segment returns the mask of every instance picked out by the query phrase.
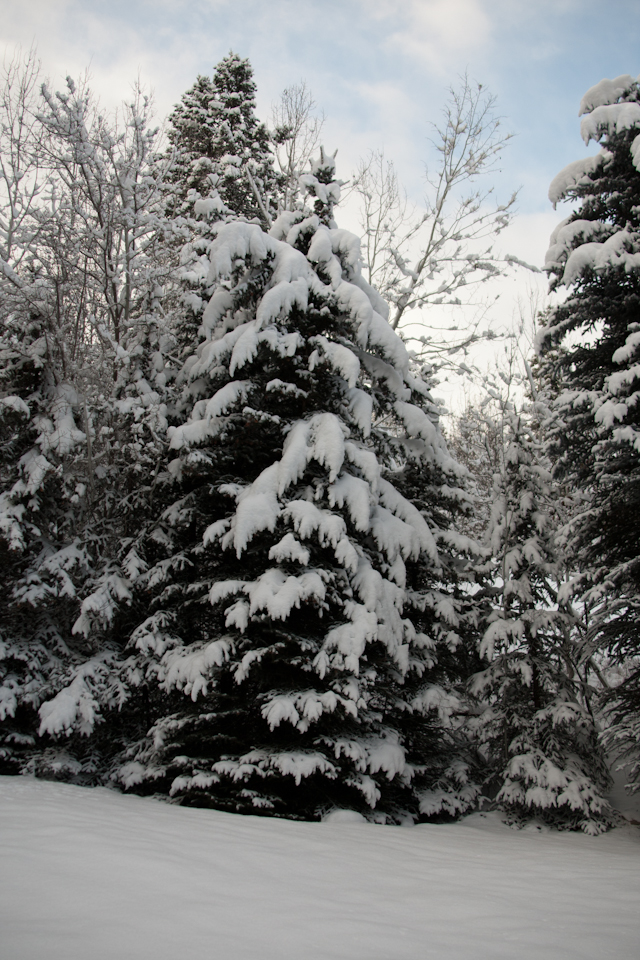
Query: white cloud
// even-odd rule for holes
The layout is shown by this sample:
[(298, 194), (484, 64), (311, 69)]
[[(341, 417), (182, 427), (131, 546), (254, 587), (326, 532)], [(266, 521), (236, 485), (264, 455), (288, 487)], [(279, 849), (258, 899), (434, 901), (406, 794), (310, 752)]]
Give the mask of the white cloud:
[(376, 18), (395, 22), (397, 29), (392, 29), (387, 40), (388, 45), (405, 55), (409, 55), (423, 61), (426, 68), (435, 73), (451, 73), (450, 59), (475, 50), (491, 41), (492, 19), (486, 11), (487, 4), (481, 0), (404, 0), (400, 3), (395, 0), (362, 0), (368, 12)]
[(57, 33), (59, 23), (73, 5), (76, 0), (31, 0), (22, 4), (18, 4), (9, 0), (0, 0), (0, 41), (4, 44), (13, 44), (17, 43), (28, 47), (34, 38), (39, 34), (49, 35)]
[[(372, 150), (383, 149), (390, 160), (393, 158), (401, 173), (404, 181), (416, 172), (409, 167), (416, 154), (416, 122), (415, 101), (402, 86), (396, 83), (382, 80), (374, 82), (358, 82), (350, 84), (354, 103), (361, 103), (368, 111), (369, 115), (367, 125), (360, 132), (358, 147), (360, 157)], [(424, 123), (421, 117), (418, 124), (423, 127)]]
[(516, 216), (513, 222), (500, 236), (500, 247), (521, 259), (537, 267), (542, 267), (548, 246), (551, 233), (566, 214), (552, 210), (550, 206), (548, 211), (535, 213), (521, 214)]
[(29, 0), (19, 5), (12, 0), (0, 0), (0, 48), (10, 57), (17, 45), (27, 50), (34, 43), (46, 76), (50, 77), (53, 88), (60, 89), (67, 74), (77, 78), (89, 70), (92, 89), (107, 108), (113, 108), (130, 95), (132, 84), (139, 75), (144, 85), (153, 88), (159, 115), (165, 114), (183, 91), (194, 79), (204, 60), (209, 70), (228, 49), (227, 38), (216, 37), (213, 44), (210, 32), (200, 29), (199, 13), (215, 22), (216, 10), (230, 5), (229, 0), (207, 0), (200, 4), (183, 0), (132, 0), (127, 8), (118, 2), (111, 7), (100, 0)]

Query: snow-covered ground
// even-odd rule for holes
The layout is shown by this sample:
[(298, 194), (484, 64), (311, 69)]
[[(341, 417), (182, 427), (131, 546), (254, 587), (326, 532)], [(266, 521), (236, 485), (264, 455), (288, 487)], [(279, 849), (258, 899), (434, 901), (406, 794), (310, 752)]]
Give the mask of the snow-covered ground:
[(183, 808), (100, 789), (87, 789), (29, 779), (0, 777), (0, 960), (271, 960), (521, 960), (637, 960), (640, 950), (640, 829), (629, 826), (599, 837), (507, 828), (496, 815), (476, 814), (457, 824), (385, 827), (356, 822), (301, 823)]

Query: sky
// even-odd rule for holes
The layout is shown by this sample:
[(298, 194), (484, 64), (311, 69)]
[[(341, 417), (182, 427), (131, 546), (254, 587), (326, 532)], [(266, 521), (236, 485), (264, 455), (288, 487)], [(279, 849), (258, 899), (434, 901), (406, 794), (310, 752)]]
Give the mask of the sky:
[[(108, 108), (127, 96), (137, 75), (154, 94), (160, 120), (201, 72), (207, 74), (231, 50), (251, 60), (258, 89), (258, 114), (268, 122), (271, 106), (286, 86), (305, 80), (326, 117), (323, 139), (327, 150), (338, 150), (338, 174), (346, 179), (367, 151), (382, 148), (394, 163), (412, 201), (421, 202), (425, 164), (429, 159), (429, 124), (438, 121), (449, 88), (465, 72), (495, 95), (504, 129), (514, 135), (492, 180), (498, 200), (519, 189), (518, 218), (503, 239), (510, 253), (541, 267), (551, 229), (566, 213), (553, 210), (547, 198), (548, 185), (556, 173), (568, 163), (598, 149), (593, 142), (586, 148), (579, 136), (578, 105), (585, 91), (604, 77), (640, 73), (640, 3), (636, 0), (485, 0), (108, 0), (0, 0), (0, 45), (6, 55), (35, 43), (44, 70), (57, 90), (63, 87), (65, 75), (78, 76), (89, 67), (94, 89)], [(503, 313), (529, 281), (519, 275), (502, 286)]]

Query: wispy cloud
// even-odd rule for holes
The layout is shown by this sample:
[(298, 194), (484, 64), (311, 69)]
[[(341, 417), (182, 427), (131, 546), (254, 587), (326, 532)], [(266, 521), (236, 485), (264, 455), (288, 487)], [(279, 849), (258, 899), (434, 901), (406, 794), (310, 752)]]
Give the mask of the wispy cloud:
[(426, 69), (434, 73), (450, 75), (452, 58), (458, 62), (460, 55), (468, 54), (487, 44), (492, 36), (492, 19), (487, 10), (487, 4), (481, 0), (404, 0), (400, 3), (395, 0), (361, 0), (369, 14), (387, 23), (389, 27), (386, 45), (397, 54), (408, 55), (421, 61)]
[(496, 191), (506, 194), (523, 182), (521, 208), (530, 212), (546, 209), (546, 187), (553, 174), (583, 150), (574, 124), (580, 95), (603, 76), (638, 72), (640, 31), (637, 0), (613, 0), (608, 9), (596, 0), (267, 0), (74, 0), (0, 0), (0, 46), (11, 53), (17, 43), (27, 49), (35, 39), (47, 75), (59, 90), (67, 73), (77, 77), (89, 66), (93, 88), (107, 108), (127, 97), (137, 74), (155, 91), (158, 115), (164, 117), (199, 73), (209, 73), (230, 48), (252, 61), (258, 86), (258, 113), (267, 120), (271, 105), (284, 87), (305, 78), (327, 116), (326, 147), (339, 150), (339, 172), (346, 178), (359, 156), (380, 147), (394, 160), (413, 199), (421, 199), (423, 164), (428, 158), (428, 122), (438, 120), (448, 87), (466, 69), (498, 96), (498, 110), (518, 136), (505, 153), (504, 176)]
[(229, 0), (192, 0), (113, 0), (108, 5), (100, 0), (29, 0), (21, 5), (10, 0), (0, 0), (0, 48), (10, 55), (17, 45), (27, 49), (34, 43), (54, 86), (59, 87), (67, 74), (77, 77), (88, 69), (92, 80), (92, 87), (106, 106), (113, 107), (129, 95), (132, 83), (139, 74), (145, 83), (154, 88), (160, 113), (166, 112), (184, 89), (204, 69), (210, 70), (228, 48), (228, 39), (218, 34), (212, 43), (212, 31), (205, 29), (202, 20), (216, 22), (216, 11), (233, 6)]

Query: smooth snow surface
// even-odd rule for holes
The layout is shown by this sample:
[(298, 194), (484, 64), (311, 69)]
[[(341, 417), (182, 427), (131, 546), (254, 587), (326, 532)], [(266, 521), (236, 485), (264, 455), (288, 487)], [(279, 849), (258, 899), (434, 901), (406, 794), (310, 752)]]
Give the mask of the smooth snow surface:
[(100, 789), (87, 789), (24, 778), (1, 777), (0, 782), (0, 958), (8, 960), (300, 960), (546, 960), (637, 960), (640, 930), (640, 831), (630, 826), (599, 837), (507, 828), (495, 815), (476, 814), (457, 824), (387, 827), (366, 824), (351, 813), (334, 813), (326, 823), (301, 823), (183, 808)]

